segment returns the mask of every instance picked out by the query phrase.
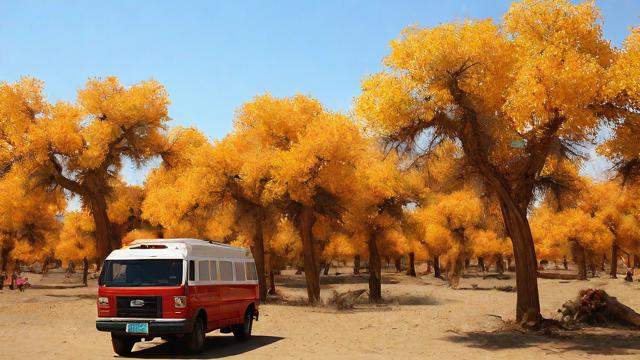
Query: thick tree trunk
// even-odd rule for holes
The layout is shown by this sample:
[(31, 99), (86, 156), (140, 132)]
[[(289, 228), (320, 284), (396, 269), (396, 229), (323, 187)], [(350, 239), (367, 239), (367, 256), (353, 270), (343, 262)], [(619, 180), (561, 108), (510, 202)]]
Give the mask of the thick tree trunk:
[(331, 265), (331, 259), (324, 264), (323, 273), (324, 277), (325, 276), (329, 275), (329, 273)]
[(275, 279), (274, 272), (271, 268), (269, 271), (269, 289), (268, 293), (275, 296), (276, 292)]
[(369, 256), (369, 260), (368, 264), (369, 268), (369, 300), (372, 302), (378, 302), (382, 299), (381, 294), (381, 261), (376, 240), (375, 232), (372, 232), (369, 237), (368, 244)]
[(456, 258), (451, 261), (449, 261), (447, 266), (448, 268), (447, 276), (449, 287), (453, 289), (457, 289), (459, 285), (460, 278), (464, 265), (465, 260), (463, 255), (459, 254)]
[(0, 260), (2, 261), (1, 270), (5, 272), (10, 270), (9, 269), (9, 255), (13, 249), (13, 245), (8, 243), (10, 243), (10, 241), (6, 241), (8, 242), (4, 243), (2, 248), (0, 252)]
[(315, 216), (311, 207), (303, 206), (300, 215), (299, 224), (303, 245), (304, 267), (305, 276), (307, 284), (308, 299), (311, 304), (317, 304), (320, 300), (320, 287), (318, 266), (315, 248), (315, 242), (313, 237), (312, 228), (315, 221)]
[(483, 257), (478, 257), (477, 260), (478, 264), (477, 266), (478, 270), (484, 273), (485, 272), (484, 259)]
[(260, 210), (256, 220), (256, 228), (253, 240), (253, 245), (251, 248), (255, 262), (259, 288), (259, 298), (262, 303), (267, 299), (267, 287), (266, 276), (265, 261), (264, 238), (262, 225), (264, 216)]
[(96, 250), (98, 262), (100, 266), (105, 259), (113, 249), (111, 225), (108, 217), (106, 200), (103, 195), (93, 194), (88, 198), (83, 200), (88, 200), (90, 211), (94, 221), (95, 226), (95, 230), (94, 234), (96, 242)]
[(591, 276), (593, 279), (596, 275), (597, 271), (596, 263), (593, 261), (592, 260), (589, 264), (589, 268), (591, 272)]
[(572, 254), (575, 261), (578, 267), (578, 280), (587, 280), (587, 271), (586, 256), (586, 252), (583, 246), (577, 241), (573, 240), (572, 243)]
[(44, 261), (43, 263), (42, 272), (42, 276), (45, 277), (48, 273), (49, 268), (51, 261), (51, 256), (47, 255), (49, 256), (46, 256)]
[(415, 254), (414, 252), (410, 252), (409, 255), (409, 262), (408, 266), (407, 275), (415, 277), (416, 276), (415, 265)]
[(521, 322), (526, 319), (529, 324), (526, 326), (537, 326), (542, 319), (540, 312), (539, 296), (537, 282), (537, 263), (533, 239), (531, 233), (530, 227), (526, 215), (526, 209), (520, 209), (505, 188), (498, 188), (496, 192), (500, 201), (503, 218), (507, 232), (510, 237), (512, 242), (515, 261), (516, 273), (517, 304), (516, 309), (516, 321)]
[(610, 277), (615, 279), (616, 277), (617, 279), (618, 263), (618, 247), (615, 241), (614, 241), (612, 245), (611, 254), (611, 262)]
[(441, 278), (442, 277), (440, 264), (439, 257), (440, 256), (434, 256), (433, 259), (434, 277), (439, 278)]
[(88, 286), (88, 275), (89, 263), (86, 257), (84, 257), (82, 261), (83, 265), (83, 284), (85, 287)]
[(402, 272), (402, 258), (400, 257), (396, 257), (394, 260), (394, 264), (396, 272), (398, 273)]
[(505, 270), (504, 267), (504, 260), (502, 254), (497, 254), (496, 259), (496, 269), (497, 273), (502, 274), (503, 274)]
[(358, 275), (360, 274), (360, 270), (361, 260), (360, 255), (355, 255), (354, 260), (353, 274)]

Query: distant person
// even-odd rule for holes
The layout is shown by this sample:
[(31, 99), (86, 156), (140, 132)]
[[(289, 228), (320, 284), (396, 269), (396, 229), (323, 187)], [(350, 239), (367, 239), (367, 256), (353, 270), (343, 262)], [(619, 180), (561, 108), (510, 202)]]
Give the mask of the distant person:
[(18, 275), (16, 270), (15, 269), (12, 273), (11, 278), (10, 289), (12, 290), (16, 289), (16, 282)]
[(633, 282), (633, 269), (631, 268), (627, 268), (627, 272), (624, 280), (628, 282)]
[(0, 290), (3, 290), (4, 286), (4, 283), (7, 278), (7, 276), (6, 272), (2, 271), (2, 273), (0, 273)]
[(16, 284), (20, 292), (25, 292), (24, 291), (29, 285), (28, 278), (24, 277), (24, 278), (20, 276), (16, 280)]

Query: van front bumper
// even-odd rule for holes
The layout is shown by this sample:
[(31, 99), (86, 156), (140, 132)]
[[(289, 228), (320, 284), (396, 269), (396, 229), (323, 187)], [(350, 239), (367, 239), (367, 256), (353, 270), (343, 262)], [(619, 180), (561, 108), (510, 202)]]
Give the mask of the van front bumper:
[(149, 336), (154, 335), (184, 334), (192, 332), (193, 328), (193, 319), (169, 319), (161, 318), (157, 319), (137, 318), (98, 318), (96, 321), (96, 329), (99, 331), (109, 332), (120, 335), (140, 336), (145, 337), (146, 334), (132, 334), (126, 333), (126, 323), (149, 323)]

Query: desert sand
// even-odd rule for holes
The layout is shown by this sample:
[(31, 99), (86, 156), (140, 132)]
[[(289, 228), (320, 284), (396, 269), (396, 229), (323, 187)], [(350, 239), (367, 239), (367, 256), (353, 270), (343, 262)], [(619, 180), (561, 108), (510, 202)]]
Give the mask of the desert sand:
[[(303, 276), (290, 274), (278, 277), (278, 290), (283, 300), (261, 305), (261, 318), (254, 326), (254, 338), (244, 343), (237, 343), (232, 336), (215, 332), (208, 334), (205, 352), (194, 358), (212, 359), (221, 358), (238, 359), (429, 359), (636, 359), (640, 358), (640, 334), (635, 331), (616, 328), (593, 328), (550, 335), (498, 331), (503, 325), (503, 320), (514, 319), (516, 293), (494, 290), (494, 286), (515, 285), (512, 272), (507, 280), (484, 279), (478, 274), (470, 274), (461, 280), (461, 290), (450, 290), (445, 282), (430, 275), (413, 278), (388, 270), (383, 274), (383, 294), (388, 303), (372, 306), (363, 301), (352, 310), (340, 311), (330, 306), (311, 307), (302, 305), (306, 293)], [(89, 287), (64, 289), (32, 288), (22, 293), (5, 289), (0, 292), (0, 359), (110, 359), (116, 356), (112, 351), (109, 334), (95, 331), (95, 306), (96, 284), (93, 279)], [(602, 288), (635, 310), (640, 311), (640, 282), (628, 283), (603, 277), (587, 281), (539, 280), (543, 316), (552, 318), (563, 302), (574, 297), (580, 289), (588, 287)], [(331, 275), (323, 277), (322, 296), (329, 299), (333, 290), (343, 291), (367, 287), (367, 275)], [(135, 345), (134, 356), (140, 358), (191, 358), (185, 355), (176, 355), (159, 339)], [(45, 279), (29, 274), (33, 284), (38, 285), (78, 281), (66, 279), (60, 274), (51, 274)]]

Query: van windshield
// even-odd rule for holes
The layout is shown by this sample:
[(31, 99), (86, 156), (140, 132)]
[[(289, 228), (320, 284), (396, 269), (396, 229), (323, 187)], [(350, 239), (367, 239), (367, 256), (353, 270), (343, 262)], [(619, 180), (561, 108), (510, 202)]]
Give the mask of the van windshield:
[(99, 285), (110, 287), (133, 287), (156, 286), (177, 286), (182, 284), (183, 272), (183, 260), (179, 259), (146, 259), (144, 260), (109, 260), (105, 261), (99, 280)]

